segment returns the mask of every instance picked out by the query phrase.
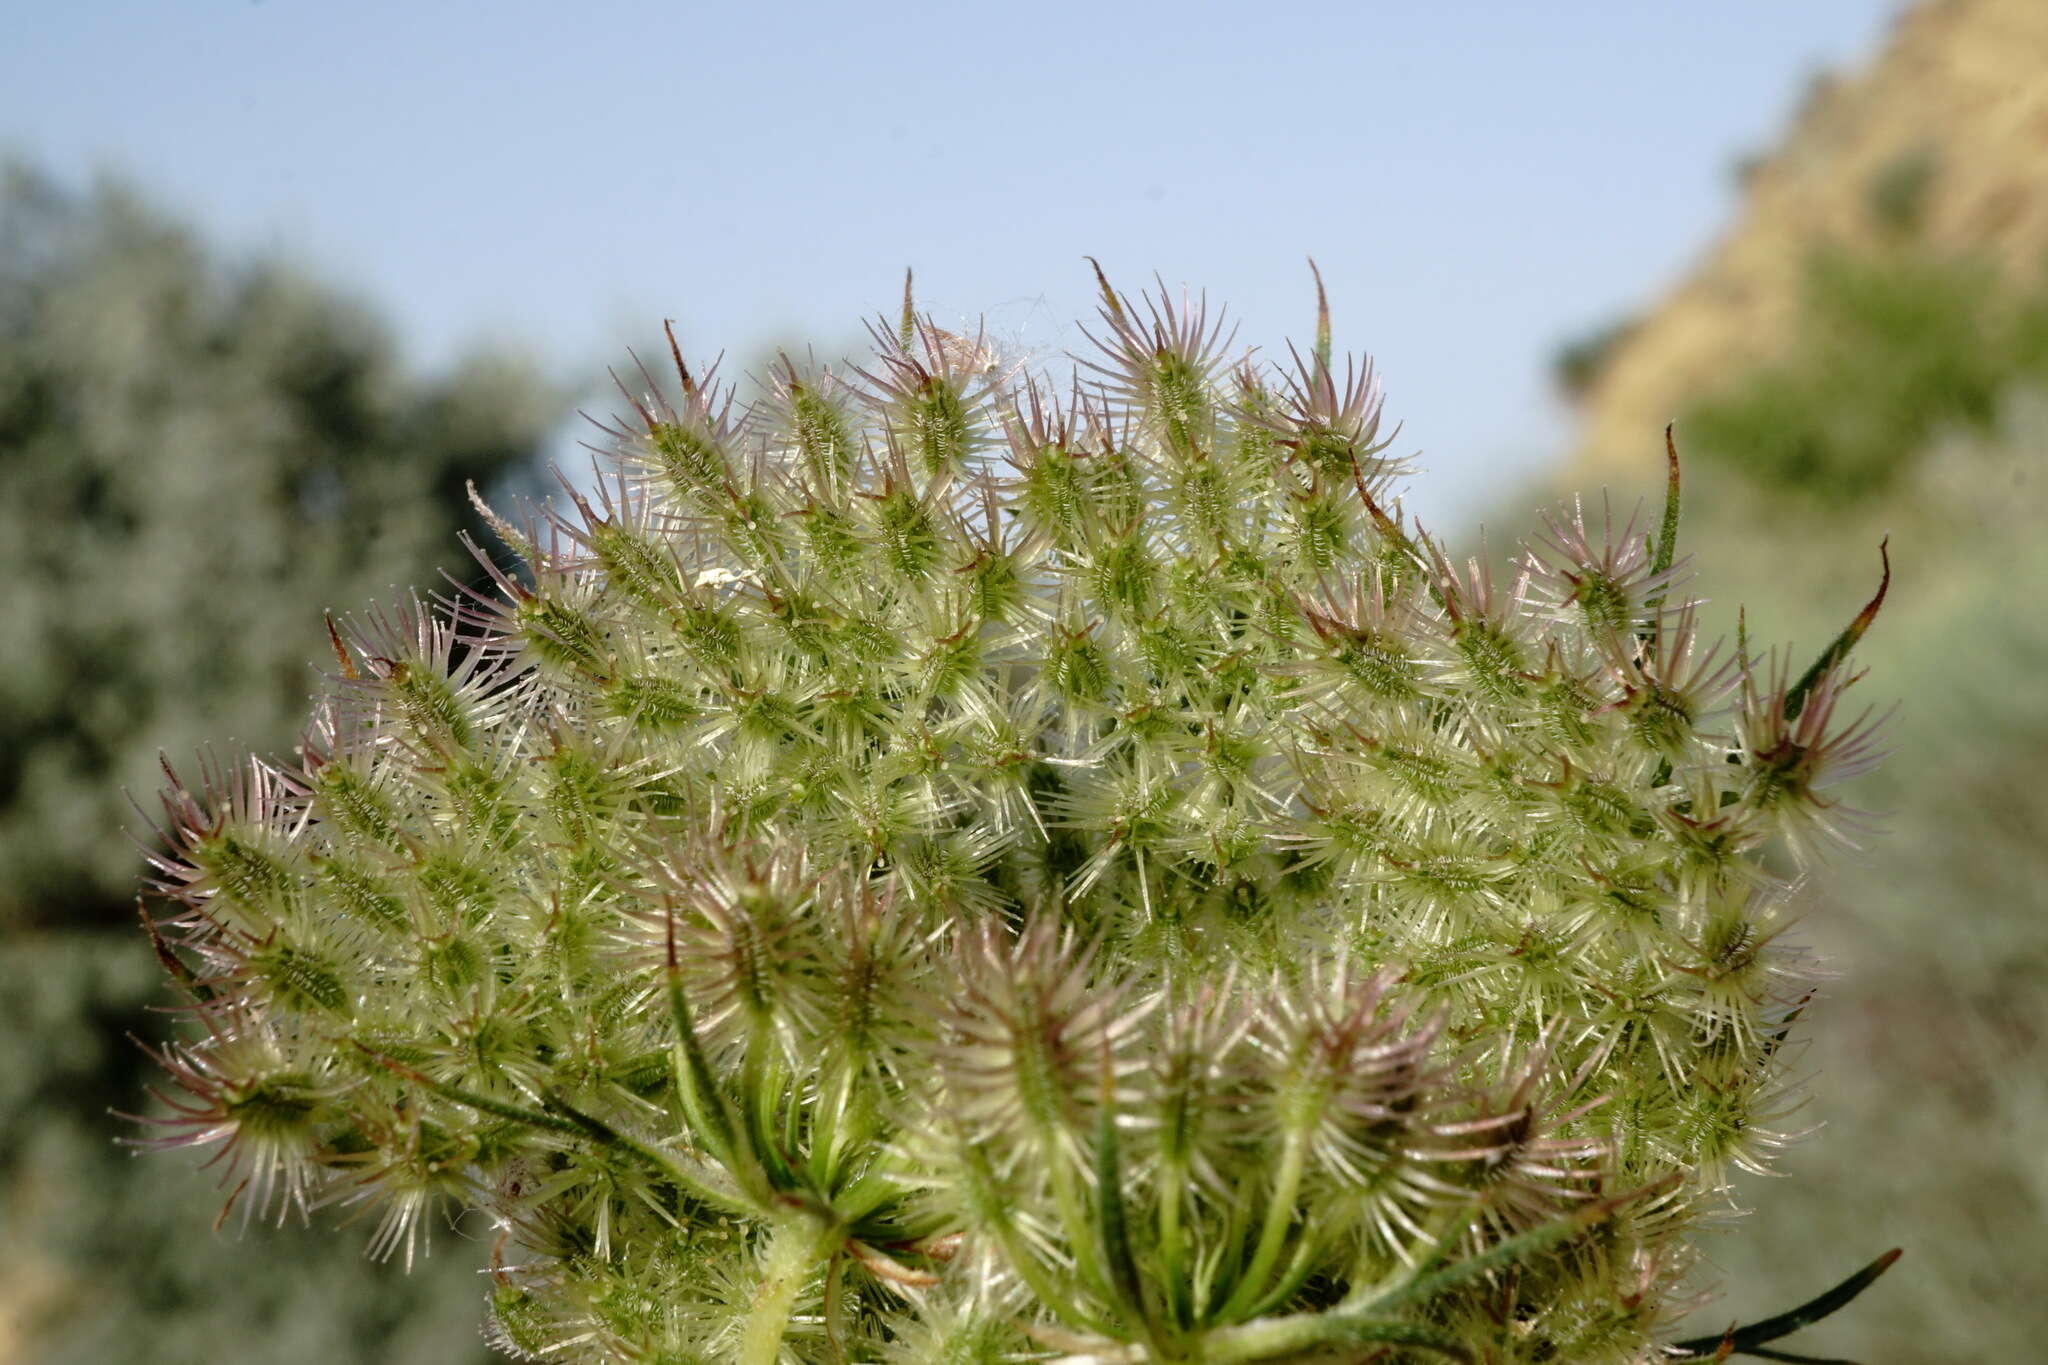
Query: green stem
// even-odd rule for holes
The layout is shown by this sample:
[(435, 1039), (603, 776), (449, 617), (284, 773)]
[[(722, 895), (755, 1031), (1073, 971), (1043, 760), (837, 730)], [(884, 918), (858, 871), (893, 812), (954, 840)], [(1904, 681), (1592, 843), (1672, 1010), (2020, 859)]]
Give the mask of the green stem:
[(1107, 1281), (1096, 1253), (1095, 1226), (1075, 1178), (1075, 1173), (1059, 1146), (1060, 1136), (1048, 1127), (1042, 1131), (1041, 1159), (1050, 1172), (1057, 1206), (1068, 1243), (1074, 1255), (1076, 1268), (1084, 1282), (1106, 1287)]
[(1405, 1346), (1469, 1363), (1476, 1358), (1461, 1344), (1428, 1327), (1399, 1322), (1382, 1321), (1332, 1314), (1308, 1314), (1264, 1319), (1210, 1333), (1203, 1339), (1201, 1359), (1208, 1365), (1239, 1365), (1244, 1362), (1303, 1357), (1327, 1348), (1393, 1345)]
[(812, 1215), (792, 1216), (775, 1225), (763, 1254), (759, 1281), (742, 1329), (736, 1361), (741, 1365), (777, 1365), (783, 1336), (797, 1301), (819, 1266), (830, 1261), (844, 1239), (844, 1231)]
[(1247, 1311), (1263, 1297), (1264, 1285), (1284, 1249), (1287, 1233), (1294, 1222), (1297, 1198), (1305, 1164), (1305, 1140), (1299, 1130), (1290, 1130), (1287, 1134), (1258, 1242), (1252, 1258), (1218, 1316), (1219, 1321), (1230, 1321)]
[(1070, 1325), (1089, 1332), (1101, 1333), (1106, 1329), (1054, 1280), (1018, 1231), (1002, 1193), (995, 1188), (986, 1157), (980, 1147), (955, 1134), (977, 1208), (1000, 1245), (1006, 1262), (1024, 1281), (1039, 1302)]
[(1168, 1303), (1168, 1316), (1173, 1326), (1183, 1330), (1192, 1324), (1192, 1297), (1186, 1271), (1182, 1218), (1186, 1170), (1178, 1160), (1163, 1160), (1160, 1167), (1157, 1236), (1162, 1265), (1160, 1280)]
[(1278, 1282), (1253, 1307), (1247, 1316), (1255, 1318), (1277, 1309), (1297, 1294), (1313, 1272), (1320, 1249), (1316, 1239), (1304, 1237), (1297, 1243), (1294, 1257)]

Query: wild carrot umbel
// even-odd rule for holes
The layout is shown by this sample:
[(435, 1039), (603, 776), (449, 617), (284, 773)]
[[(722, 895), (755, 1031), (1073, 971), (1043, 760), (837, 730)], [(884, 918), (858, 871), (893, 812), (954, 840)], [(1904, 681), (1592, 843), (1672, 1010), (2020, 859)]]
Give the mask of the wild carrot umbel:
[(1846, 829), (1824, 787), (1869, 762), (1870, 726), (1846, 702), (1856, 625), (1810, 673), (1701, 649), (1675, 552), (1676, 496), (1656, 536), (1574, 506), (1507, 568), (1460, 563), (1401, 513), (1371, 367), (1333, 359), (1325, 307), (1309, 354), (1269, 371), (1188, 300), (1124, 297), (1104, 283), (1099, 347), (1067, 385), (1015, 373), (912, 311), (874, 327), (879, 357), (842, 373), (783, 361), (754, 407), (673, 353), (673, 378), (630, 385), (598, 478), (559, 510), (492, 522), (528, 568), (484, 592), (336, 624), (336, 674), (295, 763), (260, 760), (168, 792), (156, 889), (175, 905), (152, 924), (201, 1028), (165, 1058), (174, 1091), (160, 1142), (224, 1143), (236, 1194), (265, 1209), (328, 1202), (381, 1206), (378, 1248), (412, 1250), (441, 1212), (469, 1205), (496, 1221), (491, 1336), (520, 1359), (591, 1362), (1402, 1359), (1589, 1362), (1669, 1358), (1658, 1333), (1688, 1302), (1689, 1230), (1784, 1141), (1785, 1036), (1813, 991), (1769, 850)]

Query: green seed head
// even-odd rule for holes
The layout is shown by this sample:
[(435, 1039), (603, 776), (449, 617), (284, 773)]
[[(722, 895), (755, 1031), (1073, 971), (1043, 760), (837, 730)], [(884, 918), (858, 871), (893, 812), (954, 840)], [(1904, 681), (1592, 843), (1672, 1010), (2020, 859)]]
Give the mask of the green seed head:
[(1787, 867), (1854, 824), (1832, 790), (1874, 760), (1874, 721), (1841, 715), (1851, 649), (1877, 603), (1806, 674), (1698, 648), (1692, 604), (1675, 599), (1675, 504), (1657, 541), (1570, 508), (1533, 547), (1460, 565), (1400, 512), (1371, 368), (1333, 355), (1324, 308), (1310, 352), (1282, 371), (1240, 352), (1198, 301), (1123, 296), (1103, 281), (1097, 343), (1071, 392), (905, 310), (845, 378), (783, 362), (751, 411), (676, 356), (674, 392), (630, 396), (611, 472), (535, 522), (526, 569), (447, 614), (414, 605), (333, 629), (339, 671), (292, 768), (256, 761), (167, 793), (152, 932), (204, 1035), (162, 1055), (174, 1088), (166, 1145), (224, 1143), (264, 1205), (334, 1198), (377, 1206), (373, 1247), (410, 1254), (443, 1207), (478, 1206), (497, 1221), (492, 1337), (525, 1358), (565, 1362), (1237, 1362), (1353, 1358), (1647, 1360), (1693, 1254), (1689, 1233), (1783, 1142), (1785, 1036), (1811, 992), (1812, 963), (1786, 939)]

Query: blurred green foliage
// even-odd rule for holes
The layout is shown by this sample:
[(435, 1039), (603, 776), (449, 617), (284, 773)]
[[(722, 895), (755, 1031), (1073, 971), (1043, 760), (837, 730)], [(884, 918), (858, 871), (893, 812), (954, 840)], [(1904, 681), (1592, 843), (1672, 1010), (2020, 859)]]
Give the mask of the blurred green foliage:
[(453, 536), (467, 480), (489, 483), (527, 466), (558, 405), (525, 364), (506, 354), (474, 354), (448, 376), (425, 381), (404, 373), (391, 340), (363, 308), (272, 262), (220, 265), (191, 237), (115, 186), (79, 198), (17, 166), (0, 189), (0, 574), (0, 635), (8, 656), (0, 696), (0, 919), (61, 924), (132, 898), (134, 863), (125, 790), (155, 791), (155, 755), (227, 740), (288, 749), (314, 682), (307, 662), (326, 654), (318, 607), (344, 608), (439, 581), (441, 568), (467, 571)]
[(467, 480), (500, 492), (529, 478), (563, 401), (528, 363), (509, 353), (474, 353), (440, 377), (410, 374), (390, 337), (364, 307), (273, 261), (223, 261), (179, 225), (116, 184), (76, 192), (24, 165), (0, 166), (0, 671), (0, 1026), (10, 1041), (0, 1052), (0, 1362), (414, 1362), (438, 1365), (489, 1358), (475, 1334), (483, 1238), (438, 1237), (440, 1254), (414, 1277), (361, 1260), (358, 1237), (194, 1232), (226, 1196), (188, 1161), (131, 1162), (114, 1141), (138, 1130), (107, 1110), (143, 1110), (146, 1062), (123, 1034), (161, 1034), (159, 970), (133, 925), (142, 826), (124, 792), (153, 793), (159, 745), (177, 759), (215, 742), (289, 754), (326, 648), (319, 608), (345, 609), (474, 570), (457, 545)]
[(1888, 160), (1872, 175), (1865, 188), (1865, 207), (1874, 225), (1894, 238), (1913, 238), (1923, 229), (1926, 212), (1939, 179), (1941, 159), (1937, 145), (1928, 143), (1912, 147)]
[(1911, 254), (1864, 256), (1826, 249), (1809, 262), (1803, 309), (1786, 359), (1733, 381), (1697, 405), (1682, 424), (1689, 449), (1775, 492), (1836, 505), (1896, 494), (1899, 479), (1930, 440), (1949, 428), (1989, 431), (2004, 393), (2027, 384), (2048, 383), (2048, 290), (2019, 290), (1988, 262)]
[(1552, 356), (1550, 364), (1552, 378), (1562, 396), (1574, 401), (1584, 398), (1600, 380), (1613, 358), (1637, 330), (1639, 319), (1627, 316), (1588, 330), (1561, 344)]

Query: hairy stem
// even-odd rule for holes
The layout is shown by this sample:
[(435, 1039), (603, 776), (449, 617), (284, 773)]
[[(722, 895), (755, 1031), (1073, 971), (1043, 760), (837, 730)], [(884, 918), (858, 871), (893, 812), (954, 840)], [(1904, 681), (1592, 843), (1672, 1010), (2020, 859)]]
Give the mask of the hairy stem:
[(797, 1215), (774, 1226), (761, 1261), (760, 1276), (743, 1328), (736, 1358), (738, 1365), (774, 1365), (779, 1358), (781, 1343), (798, 1298), (819, 1267), (829, 1262), (843, 1240), (844, 1232), (814, 1215)]

